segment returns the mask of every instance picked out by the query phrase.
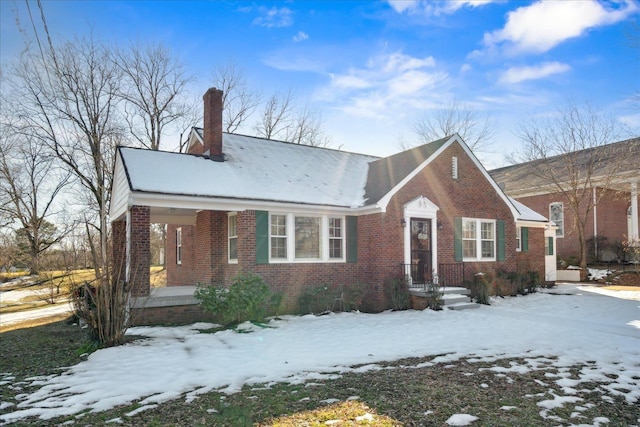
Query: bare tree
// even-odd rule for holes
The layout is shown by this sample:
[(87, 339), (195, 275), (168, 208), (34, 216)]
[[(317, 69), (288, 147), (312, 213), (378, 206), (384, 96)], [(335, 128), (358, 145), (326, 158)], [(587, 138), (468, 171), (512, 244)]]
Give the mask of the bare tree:
[(457, 133), (473, 151), (477, 152), (486, 150), (495, 132), (495, 122), (488, 116), (482, 117), (468, 104), (454, 100), (450, 105), (434, 110), (432, 115), (419, 118), (413, 122), (413, 128), (422, 143), (427, 143)]
[(261, 101), (261, 97), (260, 92), (249, 85), (242, 69), (238, 67), (235, 62), (231, 61), (223, 65), (218, 66), (213, 73), (213, 85), (223, 91), (223, 127), (225, 132), (232, 133), (236, 132), (247, 120), (253, 113)]
[(572, 216), (576, 235), (580, 245), (580, 267), (584, 270), (587, 264), (587, 251), (586, 232), (587, 220), (594, 207), (606, 193), (605, 189), (610, 188), (623, 172), (637, 172), (637, 160), (640, 156), (640, 143), (629, 144), (629, 152), (614, 158), (611, 150), (607, 149), (606, 144), (616, 141), (621, 137), (622, 129), (616, 120), (595, 109), (588, 103), (580, 106), (572, 102), (557, 111), (555, 115), (537, 119), (533, 118), (521, 125), (518, 134), (523, 143), (523, 150), (514, 160), (521, 162), (531, 162), (530, 173), (544, 181), (544, 191), (558, 194), (566, 203), (565, 212)]
[(319, 113), (306, 107), (299, 111), (292, 120), (286, 131), (285, 141), (305, 145), (326, 147), (330, 143), (330, 139), (324, 132), (322, 128), (322, 120)]
[(81, 189), (80, 195), (89, 208), (84, 212), (87, 224), (98, 232), (99, 242), (93, 244), (96, 273), (105, 272), (108, 266), (107, 252), (109, 191), (115, 146), (123, 141), (123, 130), (118, 124), (118, 91), (122, 76), (121, 70), (115, 66), (110, 50), (92, 39), (81, 39), (55, 47), (51, 44), (44, 50), (27, 50), (12, 70), (11, 87), (12, 95), (16, 101), (17, 127), (24, 135), (30, 135), (49, 149), (70, 172)]
[(118, 93), (125, 101), (124, 107), (125, 117), (133, 138), (139, 142), (143, 147), (153, 150), (159, 150), (166, 127), (181, 118), (187, 117), (193, 107), (186, 94), (186, 86), (191, 79), (185, 75), (183, 66), (176, 59), (172, 57), (170, 51), (161, 45), (132, 45), (126, 50), (116, 51), (113, 57), (115, 66), (119, 69), (124, 78), (120, 84)]
[(40, 261), (41, 255), (65, 236), (68, 227), (57, 227), (47, 219), (56, 214), (54, 203), (61, 191), (69, 182), (70, 172), (61, 170), (42, 145), (38, 144), (33, 138), (24, 136), (20, 138), (3, 131), (0, 140), (0, 211), (22, 227), (16, 231), (19, 238), (19, 247), (28, 257), (30, 274), (38, 274), (40, 270)]
[(266, 101), (261, 118), (258, 122), (255, 128), (259, 136), (266, 139), (276, 139), (279, 137), (284, 138), (289, 130), (292, 118), (291, 117), (294, 109), (292, 92), (290, 91), (280, 94), (274, 94)]

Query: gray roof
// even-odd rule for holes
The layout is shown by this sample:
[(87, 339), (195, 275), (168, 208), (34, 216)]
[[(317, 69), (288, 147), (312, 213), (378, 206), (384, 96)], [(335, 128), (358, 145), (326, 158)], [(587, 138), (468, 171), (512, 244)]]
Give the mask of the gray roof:
[(119, 147), (128, 178), (131, 190), (151, 193), (266, 201), (348, 207), (360, 207), (364, 205), (364, 191), (369, 163), (377, 157), (329, 149), (223, 133), (224, 161), (220, 162), (198, 155)]
[[(350, 208), (374, 206), (390, 195), (397, 186), (448, 143), (460, 138), (448, 137), (383, 158), (331, 149), (290, 143), (234, 134), (223, 133), (223, 161), (200, 155), (122, 147), (118, 148), (129, 191), (139, 193), (230, 200)], [(517, 219), (544, 222), (545, 218), (522, 205), (504, 196), (518, 214)], [(201, 129), (194, 129), (197, 136), (201, 138)]]
[(630, 139), (546, 158), (495, 169), (488, 173), (502, 186), (507, 194), (514, 195), (524, 192), (546, 192), (544, 187), (549, 185), (548, 180), (540, 171), (541, 165), (554, 171), (555, 177), (559, 182), (568, 181), (571, 168), (567, 165), (575, 165), (577, 170), (581, 168), (583, 172), (592, 166), (592, 177), (596, 183), (598, 178), (602, 176), (616, 176), (623, 179), (634, 176), (640, 179), (640, 137)]
[(403, 151), (391, 156), (379, 159), (370, 163), (367, 178), (367, 184), (365, 190), (365, 199), (372, 201), (378, 201), (388, 193), (408, 175), (431, 156), (448, 141), (452, 137), (446, 137), (439, 140)]

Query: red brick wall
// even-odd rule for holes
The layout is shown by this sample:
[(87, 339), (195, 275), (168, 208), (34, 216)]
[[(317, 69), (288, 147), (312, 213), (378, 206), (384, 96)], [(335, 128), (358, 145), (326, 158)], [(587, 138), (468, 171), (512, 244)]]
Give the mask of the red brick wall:
[(515, 271), (521, 273), (525, 273), (531, 271), (537, 271), (540, 275), (541, 280), (546, 281), (545, 276), (545, 245), (544, 228), (536, 228), (528, 227), (528, 252), (515, 252), (514, 266), (508, 271)]
[[(229, 264), (227, 258), (227, 212), (199, 212), (194, 229), (187, 234), (188, 227), (183, 227), (183, 266), (175, 265), (175, 227), (169, 227), (167, 242), (167, 270), (168, 284), (222, 283), (229, 284), (238, 272), (253, 272), (263, 277), (273, 290), (284, 292), (286, 310), (296, 310), (298, 298), (305, 288), (322, 285), (353, 284), (360, 283), (368, 285), (364, 309), (370, 311), (379, 311), (388, 307), (385, 294), (385, 286), (391, 278), (400, 276), (404, 255), (404, 231), (401, 224), (404, 205), (422, 194), (439, 206), (438, 219), (443, 226), (438, 231), (438, 263), (454, 263), (454, 216), (505, 220), (507, 258), (505, 262), (468, 263), (466, 277), (471, 278), (476, 271), (490, 271), (499, 268), (514, 271), (523, 263), (535, 261), (544, 273), (544, 242), (542, 229), (530, 231), (529, 253), (515, 254), (515, 224), (509, 208), (459, 145), (454, 144), (409, 182), (390, 200), (386, 213), (358, 216), (358, 263), (294, 263), (256, 265), (255, 211), (238, 212), (238, 264)], [(451, 156), (458, 156), (459, 179), (455, 180), (451, 177)]]
[(201, 305), (184, 305), (163, 307), (141, 308), (131, 308), (131, 320), (132, 326), (151, 325), (170, 325), (187, 324), (202, 321), (214, 322), (214, 316), (203, 309)]
[[(185, 225), (181, 226), (175, 225), (169, 225), (167, 229), (167, 284), (171, 286), (182, 285), (206, 284), (223, 283), (228, 265), (227, 256), (227, 213), (218, 211), (201, 211), (197, 213), (195, 226)], [(182, 264), (176, 264), (176, 228), (182, 228)]]
[[(437, 217), (443, 227), (438, 230), (438, 263), (454, 263), (454, 217), (465, 217), (487, 219), (500, 219), (505, 221), (505, 248), (506, 258), (504, 262), (487, 262), (465, 263), (465, 278), (471, 278), (475, 272), (499, 269), (514, 270), (516, 266), (515, 250), (516, 246), (516, 226), (511, 212), (508, 206), (495, 190), (491, 184), (464, 151), (457, 143), (448, 148), (400, 190), (390, 203), (387, 212), (390, 221), (399, 223), (403, 212), (403, 206), (422, 194), (439, 207)], [(458, 157), (458, 179), (453, 179), (451, 171), (452, 157)]]
[(131, 255), (130, 259), (131, 267), (132, 295), (137, 296), (149, 295), (150, 289), (150, 264), (151, 260), (150, 247), (150, 208), (146, 206), (132, 206), (130, 210), (131, 226), (131, 244), (130, 242)]
[[(348, 285), (358, 283), (365, 283), (360, 279), (358, 264), (344, 263), (291, 263), (258, 265), (255, 261), (255, 211), (238, 212), (238, 264), (229, 267), (225, 283), (229, 283), (238, 271), (247, 272), (252, 272), (261, 276), (270, 286), (272, 290), (283, 293), (284, 297), (283, 302), (286, 311), (296, 311), (298, 299), (305, 288), (323, 285), (331, 286), (339, 284)], [(357, 228), (360, 229), (360, 222)]]
[[(597, 206), (597, 230), (599, 236), (606, 236), (608, 245), (625, 240), (627, 232), (627, 210), (630, 205), (630, 193), (626, 192), (616, 193), (610, 191), (604, 192)], [(567, 201), (561, 194), (547, 194), (520, 198), (518, 200), (546, 217), (549, 217), (549, 204), (555, 202), (564, 202), (564, 237), (557, 238), (557, 255), (559, 259), (579, 258), (580, 248), (576, 230), (576, 221)], [(593, 209), (587, 217), (585, 231), (587, 240), (594, 237)], [(596, 254), (588, 253), (589, 261)], [(582, 218), (585, 213), (581, 213)]]

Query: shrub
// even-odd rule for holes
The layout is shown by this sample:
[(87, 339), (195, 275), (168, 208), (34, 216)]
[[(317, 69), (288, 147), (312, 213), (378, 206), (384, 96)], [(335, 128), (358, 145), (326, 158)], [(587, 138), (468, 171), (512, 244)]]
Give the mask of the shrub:
[(443, 293), (440, 289), (438, 285), (433, 283), (428, 283), (426, 291), (426, 297), (427, 307), (433, 310), (438, 311), (442, 309), (443, 303)]
[(360, 307), (364, 298), (366, 285), (364, 284), (356, 283), (348, 286), (344, 288), (344, 310), (347, 311), (358, 310)]
[(478, 304), (482, 304), (489, 305), (489, 283), (487, 275), (481, 272), (475, 274), (474, 277), (471, 292), (472, 290), (472, 296)]
[(496, 270), (495, 288), (495, 292), (496, 296), (515, 296), (519, 291), (519, 278), (517, 273), (504, 270)]
[(319, 314), (328, 312), (332, 310), (335, 300), (335, 295), (328, 285), (319, 285), (321, 286), (308, 287), (303, 290), (299, 298), (298, 303), (301, 314)]
[(408, 286), (407, 281), (402, 278), (398, 277), (391, 279), (390, 283), (385, 287), (388, 301), (391, 303), (391, 308), (395, 311), (408, 309), (410, 305), (410, 299)]
[(223, 286), (205, 286), (199, 285), (194, 295), (206, 310), (221, 317), (224, 324), (228, 326), (246, 321), (263, 321), (268, 313), (277, 309), (282, 298), (281, 294), (271, 292), (268, 286), (260, 276), (252, 273), (241, 273), (236, 276), (228, 289)]
[(528, 271), (526, 277), (526, 291), (529, 293), (535, 293), (540, 285), (540, 276), (539, 272), (535, 271)]

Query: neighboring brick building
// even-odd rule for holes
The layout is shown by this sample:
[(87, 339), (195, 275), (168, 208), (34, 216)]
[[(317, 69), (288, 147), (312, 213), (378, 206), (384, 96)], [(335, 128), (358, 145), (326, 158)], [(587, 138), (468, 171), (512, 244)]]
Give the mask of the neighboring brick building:
[[(127, 230), (127, 220), (137, 222), (142, 208), (148, 210), (148, 221), (167, 224), (167, 283), (171, 286), (228, 283), (239, 271), (260, 274), (274, 290), (284, 291), (286, 306), (292, 311), (302, 290), (312, 285), (366, 284), (365, 309), (376, 312), (388, 307), (385, 290), (391, 278), (407, 276), (414, 285), (435, 281), (447, 285), (461, 285), (462, 275), (470, 280), (475, 272), (532, 270), (554, 281), (553, 240), (547, 219), (505, 195), (457, 134), (384, 158), (232, 134), (222, 132), (221, 92), (212, 88), (204, 95), (205, 129), (192, 129), (187, 154), (118, 147), (114, 177), (111, 213), (114, 229)], [(148, 268), (148, 259), (130, 258), (129, 268)], [(139, 240), (135, 232), (139, 225), (133, 223), (123, 246)]]
[[(640, 173), (640, 137), (627, 140), (497, 169), (489, 172), (495, 181), (502, 185), (506, 193), (557, 223), (557, 256), (564, 261), (577, 263), (580, 258), (580, 243), (578, 238), (576, 217), (568, 200), (569, 196), (576, 197), (580, 205), (579, 216), (584, 222), (588, 262), (624, 260), (625, 254), (620, 252), (621, 242), (638, 238), (639, 221), (638, 216)], [(565, 194), (559, 191), (558, 184), (565, 189)]]

